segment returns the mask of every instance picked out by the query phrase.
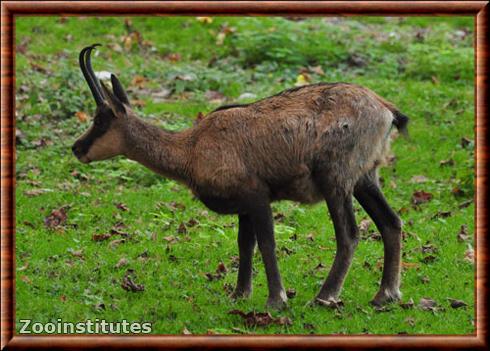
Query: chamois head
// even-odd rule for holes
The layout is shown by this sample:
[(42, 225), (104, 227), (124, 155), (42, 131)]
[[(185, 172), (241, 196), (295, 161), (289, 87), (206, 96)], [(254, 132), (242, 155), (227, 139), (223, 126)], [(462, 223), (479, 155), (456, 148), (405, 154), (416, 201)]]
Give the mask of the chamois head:
[(72, 147), (73, 154), (83, 163), (107, 159), (115, 156), (123, 154), (126, 146), (124, 142), (124, 133), (127, 123), (127, 119), (132, 113), (127, 95), (124, 90), (121, 84), (115, 75), (111, 74), (112, 92), (96, 77), (91, 65), (91, 53), (94, 48), (101, 44), (96, 44), (86, 47), (80, 52), (79, 59), (80, 68), (88, 84), (96, 103), (96, 109), (92, 126), (81, 136), (77, 140)]

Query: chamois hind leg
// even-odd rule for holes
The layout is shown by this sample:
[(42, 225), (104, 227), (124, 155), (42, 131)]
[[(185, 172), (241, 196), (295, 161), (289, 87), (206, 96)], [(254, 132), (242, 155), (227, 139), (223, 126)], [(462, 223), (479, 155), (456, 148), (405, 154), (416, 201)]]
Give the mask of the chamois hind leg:
[(275, 250), (275, 243), (273, 227), (272, 211), (269, 202), (261, 200), (254, 203), (248, 213), (252, 222), (253, 231), (255, 232), (259, 249), (261, 253), (265, 268), (267, 278), (269, 293), (267, 303), (267, 307), (279, 309), (283, 308), (287, 306), (287, 296), (282, 284), (277, 262)]
[(336, 253), (332, 267), (320, 291), (316, 297), (315, 302), (329, 306), (332, 302), (336, 302), (341, 291), (345, 277), (350, 267), (355, 249), (357, 247), (359, 236), (352, 205), (352, 194), (343, 192), (344, 191), (324, 192), (327, 204), (334, 225), (337, 247)]
[(256, 236), (252, 224), (253, 224), (249, 215), (245, 214), (240, 214), (239, 217), (238, 243), (239, 251), (239, 265), (237, 283), (236, 287), (232, 295), (232, 298), (238, 298), (247, 297), (251, 294), (252, 288), (252, 270), (253, 254), (256, 243)]
[(373, 220), (381, 234), (384, 246), (384, 265), (380, 289), (371, 302), (373, 304), (378, 306), (393, 301), (399, 300), (401, 296), (399, 289), (400, 281), (401, 225), (401, 221), (397, 214), (391, 209), (378, 186), (377, 175), (375, 169), (359, 180), (354, 189), (354, 195), (364, 209)]

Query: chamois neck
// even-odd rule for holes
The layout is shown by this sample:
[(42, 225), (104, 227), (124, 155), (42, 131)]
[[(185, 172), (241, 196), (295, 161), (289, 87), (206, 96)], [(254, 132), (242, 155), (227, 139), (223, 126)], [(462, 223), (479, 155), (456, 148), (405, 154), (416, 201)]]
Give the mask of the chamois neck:
[(153, 171), (166, 177), (186, 183), (188, 179), (188, 155), (187, 150), (188, 140), (186, 132), (174, 132), (163, 129), (136, 117), (129, 120), (125, 155), (130, 159), (134, 160)]

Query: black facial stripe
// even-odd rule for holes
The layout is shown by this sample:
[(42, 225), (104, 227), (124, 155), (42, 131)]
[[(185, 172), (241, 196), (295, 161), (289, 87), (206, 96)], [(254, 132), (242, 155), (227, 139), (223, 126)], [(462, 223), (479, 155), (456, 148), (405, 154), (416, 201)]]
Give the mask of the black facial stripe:
[(83, 140), (80, 145), (80, 147), (82, 154), (87, 154), (90, 148), (95, 141), (96, 140), (101, 137), (107, 132), (111, 125), (112, 119), (107, 117), (96, 117), (101, 121), (96, 124), (91, 131)]

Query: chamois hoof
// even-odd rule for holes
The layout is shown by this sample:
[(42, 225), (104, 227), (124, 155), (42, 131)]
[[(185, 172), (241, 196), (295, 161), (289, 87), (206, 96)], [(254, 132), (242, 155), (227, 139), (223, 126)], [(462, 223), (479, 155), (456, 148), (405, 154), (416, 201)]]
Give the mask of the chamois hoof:
[(231, 292), (230, 298), (235, 301), (237, 300), (249, 298), (251, 295), (252, 291), (251, 287), (250, 289), (235, 289), (232, 294)]
[(286, 293), (284, 291), (278, 296), (273, 298), (269, 297), (266, 304), (266, 309), (283, 310), (288, 308), (287, 299)]
[(401, 300), (401, 292), (397, 288), (395, 289), (381, 288), (377, 294), (375, 296), (370, 302), (370, 304), (376, 307), (379, 307)]

